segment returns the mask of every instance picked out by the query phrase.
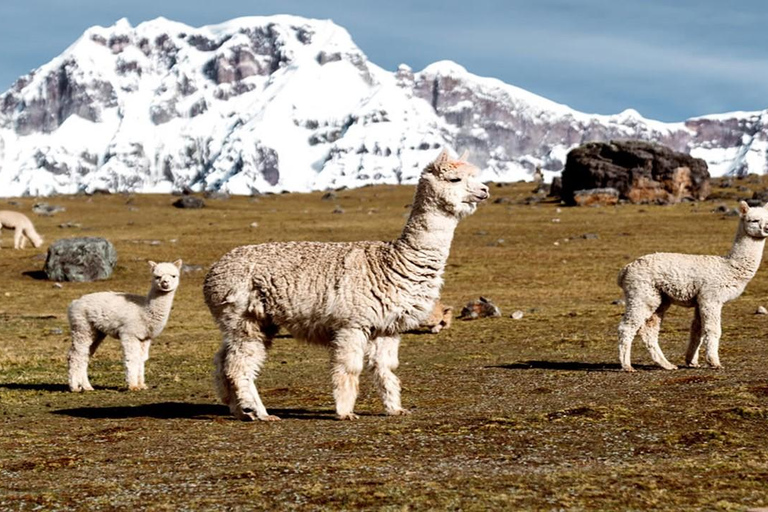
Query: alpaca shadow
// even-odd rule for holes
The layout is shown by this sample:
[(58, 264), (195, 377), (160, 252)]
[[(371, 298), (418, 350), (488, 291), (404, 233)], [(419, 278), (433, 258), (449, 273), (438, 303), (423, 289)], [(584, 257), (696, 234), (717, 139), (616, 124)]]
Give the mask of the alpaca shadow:
[(48, 275), (42, 270), (34, 270), (32, 271), (28, 271), (22, 272), (22, 275), (29, 277), (36, 280), (48, 280)]
[[(541, 369), (550, 370), (573, 371), (600, 372), (619, 372), (623, 371), (621, 365), (617, 363), (593, 363), (573, 361), (540, 361), (532, 360), (519, 363), (506, 364), (490, 366), (485, 368), (497, 368), (515, 370)], [(639, 365), (635, 364), (633, 367), (639, 370), (661, 370), (660, 367), (653, 365)]]
[[(171, 419), (212, 419), (216, 417), (226, 417), (236, 421), (226, 405), (171, 402), (147, 404), (135, 406), (93, 407), (83, 407), (53, 411), (54, 414), (90, 419), (117, 419), (140, 418)], [(335, 420), (335, 413), (330, 410), (284, 409), (269, 409), (268, 412), (284, 419), (321, 420)]]
[(4, 389), (15, 390), (49, 391), (50, 392), (69, 392), (69, 387), (65, 384), (55, 384), (45, 383), (41, 384), (23, 383), (0, 383), (0, 388)]

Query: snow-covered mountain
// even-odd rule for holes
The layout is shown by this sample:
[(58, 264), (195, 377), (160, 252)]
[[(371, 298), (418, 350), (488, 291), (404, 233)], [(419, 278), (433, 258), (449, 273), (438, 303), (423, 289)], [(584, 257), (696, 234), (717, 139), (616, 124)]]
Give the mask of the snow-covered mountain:
[(630, 138), (653, 140), (705, 159), (714, 175), (768, 170), (768, 112), (743, 112), (696, 118), (680, 123), (664, 123), (645, 119), (632, 109), (613, 116), (587, 115), (500, 81), (473, 75), (455, 63), (443, 61), (416, 72), (403, 65), (393, 74), (369, 62), (344, 29), (329, 21), (286, 16), (240, 18), (218, 25), (195, 28), (161, 18), (132, 27), (124, 18), (111, 27), (92, 27), (58, 57), (20, 79), (0, 97), (0, 196), (39, 195), (97, 190), (167, 192), (185, 187), (245, 194), (261, 191), (303, 191), (378, 183), (414, 183), (421, 168), (445, 145), (457, 152), (469, 148), (472, 161), (483, 168), (484, 179), (500, 181), (527, 179), (536, 166), (559, 173), (570, 148), (585, 141)]

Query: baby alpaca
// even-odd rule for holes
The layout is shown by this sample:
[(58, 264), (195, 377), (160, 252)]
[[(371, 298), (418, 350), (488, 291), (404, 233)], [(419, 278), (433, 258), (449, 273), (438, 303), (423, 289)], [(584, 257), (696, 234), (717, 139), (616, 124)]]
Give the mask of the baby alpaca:
[(89, 359), (107, 335), (119, 339), (123, 348), (127, 384), (130, 390), (146, 389), (144, 373), (144, 365), (149, 356), (151, 340), (161, 333), (168, 320), (175, 292), (179, 284), (179, 272), (183, 261), (179, 260), (172, 263), (161, 263), (149, 262), (152, 272), (152, 285), (147, 296), (110, 292), (91, 293), (73, 301), (69, 306), (68, 313), (72, 339), (72, 344), (68, 354), (70, 391), (92, 391), (87, 374)]
[(14, 229), (14, 249), (23, 249), (28, 238), (35, 248), (39, 247), (43, 244), (43, 239), (36, 231), (30, 219), (23, 214), (18, 212), (4, 210), (0, 212), (0, 232), (3, 228)]
[(278, 420), (276, 416), (267, 414), (254, 382), (265, 362), (267, 351), (281, 326), (296, 338), (328, 347), (331, 351), (333, 392), (338, 419), (351, 420), (358, 418), (353, 411), (358, 392), (359, 377), (367, 362), (388, 414), (399, 415), (408, 413), (401, 405), (400, 382), (394, 371), (398, 366), (398, 351), (401, 333), (417, 327), (428, 317), (439, 295), (455, 229), (461, 219), (473, 213), (479, 204), (489, 197), (488, 188), (477, 177), (478, 169), (463, 159), (453, 160), (445, 151), (421, 173), (409, 218), (400, 237), (390, 242), (377, 241), (338, 243), (302, 242), (268, 243), (234, 248), (211, 267), (204, 284), (205, 300), (223, 335), (222, 345), (215, 357), (217, 387), (220, 398), (238, 418), (245, 420)]
[(619, 274), (618, 283), (625, 291), (626, 311), (619, 326), (619, 358), (624, 371), (633, 371), (630, 359), (631, 344), (638, 331), (654, 362), (665, 369), (670, 370), (678, 368), (666, 359), (659, 346), (658, 337), (664, 314), (672, 304), (695, 308), (686, 355), (686, 365), (697, 368), (699, 347), (704, 344), (708, 366), (721, 368), (718, 352), (719, 341), (721, 334), (721, 312), (723, 304), (740, 296), (748, 283), (755, 275), (761, 262), (765, 240), (768, 235), (768, 206), (751, 208), (743, 201), (739, 205), (740, 219), (732, 250), (725, 256), (694, 255), (673, 253), (657, 253), (643, 256), (624, 267)]

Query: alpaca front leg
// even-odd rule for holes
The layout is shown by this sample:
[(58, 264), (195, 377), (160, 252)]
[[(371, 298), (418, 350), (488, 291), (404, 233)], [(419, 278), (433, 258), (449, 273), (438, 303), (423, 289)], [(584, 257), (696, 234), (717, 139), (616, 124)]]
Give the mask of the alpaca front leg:
[(695, 307), (694, 316), (690, 330), (689, 343), (686, 352), (686, 365), (689, 367), (698, 367), (699, 350), (702, 343), (702, 334), (701, 315), (698, 306)]
[(359, 417), (353, 412), (359, 388), (359, 377), (363, 370), (365, 349), (367, 342), (367, 338), (363, 332), (358, 330), (350, 329), (339, 331), (336, 335), (333, 342), (332, 372), (333, 390), (338, 418), (344, 420), (353, 420)]
[(702, 341), (705, 348), (706, 360), (708, 365), (713, 368), (718, 369), (722, 368), (719, 358), (719, 341), (722, 332), (721, 327), (721, 318), (722, 304), (718, 303), (713, 303), (706, 306), (701, 306), (702, 334)]
[(126, 381), (129, 390), (134, 391), (141, 390), (140, 381), (141, 369), (143, 365), (143, 353), (140, 340), (136, 337), (128, 335), (124, 335), (119, 338), (123, 347)]
[(149, 352), (152, 339), (141, 341), (141, 356), (142, 354), (141, 363), (139, 369), (139, 389), (143, 390), (148, 388), (145, 382), (145, 366), (147, 361), (149, 357)]
[(368, 365), (373, 374), (374, 380), (381, 396), (388, 415), (400, 415), (409, 414), (408, 410), (401, 408), (401, 388), (400, 381), (393, 371), (399, 366), (398, 354), (400, 337), (378, 337), (368, 343)]
[(269, 421), (279, 420), (279, 417), (268, 414), (255, 385), (255, 380), (264, 364), (267, 355), (265, 342), (259, 338), (250, 338), (234, 336), (225, 336), (221, 346), (214, 359), (215, 367), (215, 379), (220, 399), (228, 405), (233, 415), (242, 420), (250, 421), (254, 420)]
[(22, 235), (22, 231), (20, 228), (16, 228), (14, 232), (14, 249), (23, 249), (24, 245), (23, 244), (24, 240)]

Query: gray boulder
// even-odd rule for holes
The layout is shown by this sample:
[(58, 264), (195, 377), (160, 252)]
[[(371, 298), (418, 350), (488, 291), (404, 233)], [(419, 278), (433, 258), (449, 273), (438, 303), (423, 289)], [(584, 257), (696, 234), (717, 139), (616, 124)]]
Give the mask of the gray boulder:
[(188, 209), (197, 209), (205, 207), (205, 203), (203, 199), (195, 196), (186, 195), (173, 202), (173, 206), (177, 208)]
[(112, 274), (117, 261), (117, 254), (113, 244), (104, 238), (92, 237), (80, 237), (57, 240), (49, 247), (44, 271), (50, 280), (57, 281), (92, 281), (106, 279)]

